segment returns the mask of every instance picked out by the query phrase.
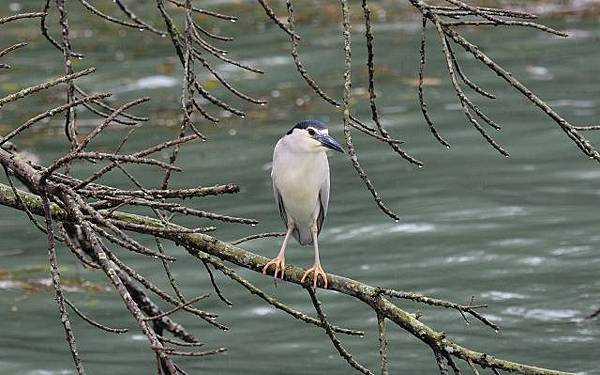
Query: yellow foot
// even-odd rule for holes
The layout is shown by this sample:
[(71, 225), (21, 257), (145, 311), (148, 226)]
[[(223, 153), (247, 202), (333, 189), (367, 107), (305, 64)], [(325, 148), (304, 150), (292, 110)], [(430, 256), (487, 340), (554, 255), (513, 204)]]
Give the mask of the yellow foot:
[(301, 283), (305, 283), (304, 282), (307, 276), (311, 273), (313, 273), (313, 286), (317, 288), (318, 277), (321, 276), (323, 280), (323, 284), (324, 288), (328, 288), (328, 281), (326, 273), (324, 271), (320, 265), (321, 264), (315, 264), (315, 265), (306, 271), (303, 276), (301, 280)]
[(275, 266), (274, 276), (276, 279), (278, 274), (280, 271), (280, 278), (282, 279), (284, 278), (285, 264), (285, 258), (281, 257), (276, 257), (265, 264), (262, 271), (263, 274), (267, 274), (267, 272), (270, 266), (273, 265)]

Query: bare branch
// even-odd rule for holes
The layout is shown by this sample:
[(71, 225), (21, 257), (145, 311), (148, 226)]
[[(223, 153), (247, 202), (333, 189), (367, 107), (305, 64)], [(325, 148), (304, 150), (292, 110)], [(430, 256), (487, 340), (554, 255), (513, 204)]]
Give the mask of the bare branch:
[(381, 314), (377, 314), (378, 331), (379, 347), (379, 352), (381, 363), (381, 375), (388, 375), (389, 373), (388, 356), (387, 358), (388, 349), (388, 345), (386, 335), (385, 318)]
[(356, 361), (353, 357), (342, 345), (335, 335), (327, 319), (325, 314), (322, 309), (320, 301), (317, 299), (316, 294), (314, 289), (309, 286), (305, 287), (309, 294), (314, 307), (323, 325), (326, 332), (335, 348), (337, 349), (341, 357), (345, 359), (351, 367), (366, 375), (374, 375), (371, 371), (360, 364)]
[(53, 79), (42, 84), (37, 85), (26, 88), (19, 91), (13, 94), (0, 98), (0, 107), (7, 103), (15, 101), (21, 99), (34, 93), (39, 91), (44, 90), (62, 83), (64, 83), (95, 72), (96, 69), (92, 67), (75, 73), (69, 74)]
[[(329, 274), (329, 289), (354, 297), (366, 303), (382, 315), (419, 339), (426, 343), (434, 343), (439, 346), (443, 346), (452, 356), (466, 361), (470, 360), (475, 364), (485, 367), (517, 372), (528, 375), (565, 375), (570, 373), (545, 369), (508, 361), (466, 348), (450, 340), (443, 334), (434, 330), (421, 322), (412, 314), (406, 312), (381, 296), (381, 289), (374, 287), (346, 278)], [(127, 222), (145, 222), (145, 226), (138, 228), (139, 232), (169, 239), (194, 250), (197, 254), (208, 254), (259, 273), (269, 260), (263, 257), (218, 240), (206, 234), (186, 234), (162, 231), (164, 224), (158, 220), (118, 211), (111, 215)], [(0, 184), (0, 204), (18, 209), (18, 203), (10, 188)], [(31, 194), (19, 192), (30, 211), (39, 215), (43, 210), (40, 199)], [(288, 265), (285, 274), (285, 280), (299, 285), (305, 270), (300, 268)], [(50, 209), (57, 220), (67, 220), (69, 215), (55, 205), (50, 205)], [(0, 150), (0, 161), (5, 162), (4, 151)]]
[(112, 328), (102, 324), (90, 318), (84, 314), (71, 302), (65, 298), (66, 304), (81, 318), (93, 326), (105, 331), (112, 333), (120, 334), (128, 332), (128, 329), (116, 328)]
[(60, 320), (63, 325), (68, 345), (78, 374), (83, 375), (86, 373), (78, 351), (76, 341), (65, 305), (65, 299), (62, 288), (60, 279), (60, 275), (57, 261), (53, 226), (53, 221), (47, 192), (43, 189), (41, 196), (45, 218), (47, 237), (48, 235), (48, 246), (50, 269), (52, 281), (56, 296), (56, 302), (59, 308)]
[(41, 17), (46, 16), (47, 13), (43, 12), (32, 12), (30, 13), (24, 13), (16, 14), (11, 16), (5, 17), (0, 18), (0, 25), (6, 23), (18, 20), (33, 18), (37, 18)]
[(265, 232), (267, 233), (262, 233), (256, 234), (241, 238), (237, 240), (231, 242), (231, 244), (236, 245), (249, 241), (262, 238), (275, 237), (282, 237), (286, 235), (286, 233), (284, 232)]

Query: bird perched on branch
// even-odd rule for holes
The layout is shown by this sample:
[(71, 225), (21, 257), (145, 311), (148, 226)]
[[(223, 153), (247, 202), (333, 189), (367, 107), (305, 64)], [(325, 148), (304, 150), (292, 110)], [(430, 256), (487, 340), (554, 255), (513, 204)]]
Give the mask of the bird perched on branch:
[(327, 212), (330, 188), (330, 179), (329, 166), (326, 151), (333, 150), (343, 153), (344, 151), (338, 142), (328, 134), (327, 126), (323, 122), (316, 120), (306, 120), (298, 123), (285, 134), (276, 144), (273, 155), (272, 176), (274, 195), (281, 218), (287, 227), (287, 231), (278, 256), (267, 263), (263, 268), (264, 275), (271, 266), (275, 266), (274, 277), (279, 275), (283, 280), (285, 268), (285, 252), (288, 241), (291, 234), (302, 246), (314, 244), (314, 264), (302, 277), (301, 283), (312, 273), (313, 284), (316, 288), (319, 276), (323, 279), (323, 286), (327, 289), (328, 279), (320, 263), (318, 243), (318, 236), (320, 232)]

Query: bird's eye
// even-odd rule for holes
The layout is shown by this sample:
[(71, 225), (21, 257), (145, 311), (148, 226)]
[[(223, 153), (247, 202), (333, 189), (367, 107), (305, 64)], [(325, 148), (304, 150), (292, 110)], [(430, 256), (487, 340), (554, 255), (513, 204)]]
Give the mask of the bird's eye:
[(308, 130), (307, 130), (309, 135), (312, 136), (314, 136), (316, 133), (314, 129), (312, 128), (308, 128)]

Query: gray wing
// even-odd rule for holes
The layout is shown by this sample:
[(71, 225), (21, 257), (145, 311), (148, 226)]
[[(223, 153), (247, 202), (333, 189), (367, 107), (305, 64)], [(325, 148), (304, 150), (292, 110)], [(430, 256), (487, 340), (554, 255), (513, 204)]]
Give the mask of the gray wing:
[(272, 184), (274, 197), (279, 210), (280, 216), (287, 229), (288, 224), (288, 220), (282, 196), (275, 183), (276, 177), (275, 175), (276, 171), (276, 161), (278, 154), (278, 149), (280, 148), (281, 138), (277, 143), (274, 149), (273, 156), (273, 161), (271, 171)]
[(330, 178), (328, 170), (326, 176), (321, 186), (319, 193), (319, 203), (320, 207), (318, 215), (317, 220), (318, 233), (320, 233), (325, 217), (327, 213), (329, 199), (330, 185)]
[(273, 177), (273, 191), (275, 200), (277, 204), (280, 216), (285, 225), (286, 229), (287, 228), (288, 222), (287, 215), (283, 201), (283, 199), (280, 193), (275, 184), (275, 180)]

